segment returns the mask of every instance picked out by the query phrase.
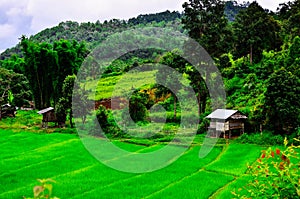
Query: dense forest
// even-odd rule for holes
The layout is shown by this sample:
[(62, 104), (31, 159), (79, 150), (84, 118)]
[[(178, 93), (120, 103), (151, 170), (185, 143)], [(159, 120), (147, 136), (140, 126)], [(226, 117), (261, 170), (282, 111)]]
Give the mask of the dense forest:
[[(108, 21), (91, 23), (63, 22), (57, 26), (47, 29), (31, 37), (22, 36), (18, 45), (1, 53), (0, 70), (0, 104), (9, 103), (18, 106), (24, 106), (28, 102), (34, 100), (36, 109), (41, 109), (51, 106), (55, 107), (62, 120), (66, 120), (66, 114), (70, 115), (72, 127), (72, 112), (71, 107), (72, 93), (68, 92), (74, 85), (74, 79), (83, 61), (94, 48), (112, 34), (121, 32), (125, 30), (146, 27), (164, 27), (168, 32), (179, 31), (186, 34), (201, 44), (212, 57), (221, 73), (226, 88), (227, 100), (226, 104), (227, 108), (239, 110), (248, 116), (247, 132), (257, 132), (261, 129), (266, 129), (278, 134), (288, 134), (299, 133), (300, 111), (300, 102), (299, 98), (300, 88), (300, 1), (296, 0), (280, 5), (275, 13), (263, 8), (256, 2), (240, 4), (231, 1), (225, 2), (218, 0), (190, 0), (183, 4), (184, 13), (166, 11), (162, 13), (141, 15), (126, 21), (115, 19)], [(145, 63), (158, 63), (165, 64), (186, 75), (197, 95), (199, 106), (199, 118), (203, 118), (211, 112), (210, 97), (206, 86), (201, 76), (195, 72), (187, 62), (181, 58), (175, 50), (171, 52), (151, 51), (146, 52), (141, 50), (119, 59), (111, 65), (105, 74), (112, 77), (124, 74), (132, 67)], [(155, 92), (156, 97), (167, 101), (161, 103), (174, 112), (174, 119), (176, 123), (176, 111), (181, 108), (172, 92), (156, 85), (152, 85), (147, 92), (136, 92), (130, 102), (143, 106), (132, 106), (131, 111), (136, 121), (145, 119), (147, 110), (157, 101), (150, 96), (151, 91)], [(204, 132), (205, 121), (201, 119), (199, 132)], [(105, 118), (109, 111), (104, 110), (97, 115)], [(93, 67), (88, 71), (93, 73)]]

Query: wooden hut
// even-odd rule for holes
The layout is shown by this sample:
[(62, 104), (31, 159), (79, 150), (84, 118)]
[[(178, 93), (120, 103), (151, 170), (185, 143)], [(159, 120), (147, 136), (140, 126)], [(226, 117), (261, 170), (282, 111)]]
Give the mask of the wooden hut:
[(12, 106), (9, 104), (3, 104), (5, 105), (1, 105), (0, 110), (0, 119), (6, 117), (15, 117), (16, 111), (16, 107)]
[(47, 128), (48, 126), (48, 122), (53, 122), (57, 123), (57, 120), (54, 109), (53, 107), (50, 107), (39, 111), (38, 114), (42, 114), (43, 115), (42, 126), (43, 128)]
[(241, 135), (244, 131), (244, 122), (247, 117), (240, 112), (236, 110), (221, 109), (217, 109), (205, 118), (211, 119), (210, 124), (210, 125), (208, 129), (209, 135), (213, 137), (217, 137), (230, 138), (232, 137), (232, 132), (238, 132), (238, 135)]

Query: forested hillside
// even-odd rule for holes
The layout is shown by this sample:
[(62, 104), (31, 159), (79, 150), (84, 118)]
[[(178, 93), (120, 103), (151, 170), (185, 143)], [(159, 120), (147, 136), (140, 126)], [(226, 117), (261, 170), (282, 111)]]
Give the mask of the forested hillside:
[[(299, 70), (300, 50), (300, 0), (295, 0), (279, 6), (278, 12), (274, 13), (264, 9), (256, 2), (239, 5), (235, 2), (225, 2), (218, 0), (190, 0), (183, 4), (184, 13), (172, 12), (167, 11), (162, 13), (143, 15), (125, 21), (115, 19), (108, 21), (92, 23), (62, 22), (58, 26), (48, 29), (28, 38), (23, 35), (19, 45), (12, 49), (9, 49), (1, 55), (1, 68), (10, 69), (12, 74), (24, 74), (30, 90), (24, 85), (21, 93), (30, 93), (31, 99), (27, 96), (23, 99), (34, 100), (37, 109), (41, 109), (50, 106), (60, 107), (67, 110), (58, 110), (65, 121), (67, 114), (72, 115), (70, 94), (65, 88), (72, 88), (74, 81), (72, 75), (76, 74), (84, 59), (90, 61), (91, 68), (87, 72), (96, 73), (93, 63), (87, 56), (91, 50), (110, 35), (125, 30), (143, 27), (162, 27), (171, 34), (176, 30), (185, 33), (203, 46), (212, 57), (220, 71), (226, 88), (227, 99), (226, 108), (237, 109), (248, 116), (247, 131), (256, 132), (262, 129), (266, 129), (278, 134), (288, 134), (299, 133), (300, 111), (300, 75)], [(131, 68), (146, 63), (158, 63), (165, 64), (184, 74), (196, 93), (199, 105), (199, 117), (201, 121), (199, 132), (204, 132), (207, 121), (202, 119), (211, 112), (209, 92), (202, 77), (196, 73), (193, 67), (179, 56), (180, 52), (175, 51), (170, 52), (156, 51), (152, 49), (148, 51), (141, 50), (120, 58), (110, 65), (104, 73), (108, 77), (117, 77), (125, 73)], [(170, 111), (174, 113), (168, 120), (178, 122), (176, 114), (180, 112), (180, 105), (172, 92), (156, 85), (151, 85), (140, 92), (135, 93), (135, 103), (142, 103), (143, 108), (131, 111), (139, 115), (136, 120), (146, 120), (147, 114), (138, 112), (140, 110), (147, 112), (154, 103), (159, 102)], [(6, 82), (3, 76), (0, 89), (1, 103), (6, 103), (9, 91), (14, 91), (13, 95), (19, 96), (12, 87), (13, 82)], [(19, 104), (20, 100), (15, 96), (15, 104)], [(87, 81), (94, 81), (93, 77)], [(24, 77), (15, 75), (20, 78)]]
[[(79, 23), (74, 21), (70, 21), (62, 22), (58, 25), (54, 27), (46, 29), (40, 32), (35, 35), (29, 37), (30, 41), (38, 42), (44, 42), (53, 43), (61, 39), (70, 40), (75, 40), (78, 42), (85, 42), (87, 46), (90, 50), (110, 35), (119, 32), (129, 29), (134, 28), (149, 26), (166, 27), (166, 26), (179, 28), (179, 31), (184, 31), (178, 26), (180, 23), (180, 19), (182, 15), (178, 12), (165, 11), (165, 12), (154, 14), (144, 14), (134, 18), (128, 20), (114, 19), (107, 21), (102, 22), (98, 21), (94, 22)], [(0, 60), (7, 58), (16, 53), (21, 54), (22, 53), (20, 44), (15, 47), (7, 50), (0, 55)]]
[[(73, 39), (79, 42), (85, 41), (89, 49), (94, 47), (108, 36), (114, 33), (123, 31), (131, 28), (135, 28), (149, 26), (167, 27), (179, 28), (178, 31), (182, 31), (180, 24), (180, 20), (183, 13), (166, 11), (161, 13), (151, 14), (142, 14), (136, 17), (132, 18), (128, 20), (116, 19), (107, 20), (103, 22), (98, 21), (94, 22), (79, 23), (74, 21), (70, 21), (62, 22), (56, 26), (51, 28), (48, 28), (36, 34), (37, 35), (30, 36), (30, 40), (38, 42), (47, 42), (52, 43), (60, 39), (73, 40)], [(228, 1), (224, 11), (229, 20), (229, 21), (233, 21), (236, 14), (247, 6), (247, 3), (240, 5), (233, 1)], [(0, 55), (0, 60), (7, 58), (14, 54), (18, 54), (22, 53), (21, 50), (20, 45), (7, 50)]]

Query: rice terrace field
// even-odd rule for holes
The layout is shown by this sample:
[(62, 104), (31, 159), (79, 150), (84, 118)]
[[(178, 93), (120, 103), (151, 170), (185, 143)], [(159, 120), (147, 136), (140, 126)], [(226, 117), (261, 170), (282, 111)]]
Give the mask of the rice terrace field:
[[(7, 199), (12, 198), (33, 197), (32, 189), (37, 183), (36, 179), (43, 179), (50, 178), (56, 181), (53, 185), (53, 195), (62, 198), (156, 198), (233, 198), (231, 191), (244, 185), (248, 176), (244, 174), (247, 168), (247, 163), (251, 164), (258, 158), (263, 147), (246, 144), (239, 144), (232, 141), (228, 144), (220, 142), (213, 149), (206, 158), (200, 159), (198, 156), (203, 136), (197, 136), (192, 146), (187, 150), (185, 154), (172, 164), (167, 167), (157, 171), (143, 174), (135, 174), (120, 172), (112, 169), (99, 162), (88, 153), (81, 142), (77, 134), (69, 134), (32, 132), (32, 130), (25, 130), (17, 131), (5, 129), (1, 129), (0, 132), (0, 198)], [(127, 143), (121, 140), (112, 142), (118, 146), (129, 151), (135, 151), (139, 153), (154, 151), (161, 147), (164, 143), (159, 143), (148, 146), (139, 145)]]

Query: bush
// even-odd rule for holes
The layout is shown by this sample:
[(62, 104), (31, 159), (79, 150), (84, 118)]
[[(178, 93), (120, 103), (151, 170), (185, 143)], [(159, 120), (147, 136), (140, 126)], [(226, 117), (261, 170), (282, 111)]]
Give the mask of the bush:
[(105, 136), (102, 134), (104, 133), (106, 135), (110, 137), (122, 137), (124, 136), (124, 132), (119, 128), (115, 121), (111, 110), (107, 110), (104, 106), (100, 106), (97, 111), (96, 114), (96, 118), (97, 116), (95, 123), (99, 122), (100, 125), (103, 133), (98, 132), (93, 132), (94, 135), (99, 136)]
[[(291, 145), (287, 147), (288, 142), (286, 138), (284, 141), (285, 150), (275, 149), (270, 148), (266, 151), (263, 151), (260, 158), (251, 166), (248, 166), (248, 171), (252, 177), (248, 184), (244, 187), (239, 189), (238, 191), (232, 192), (237, 198), (300, 198), (300, 169), (299, 171), (300, 164), (300, 160), (299, 156), (300, 146)], [(300, 142), (300, 140), (294, 139), (298, 142)]]
[(210, 124), (210, 120), (205, 117), (209, 115), (209, 112), (204, 112), (206, 113), (201, 114), (199, 118), (200, 123), (199, 124), (197, 132), (197, 134), (203, 134), (207, 132), (207, 129)]
[(251, 144), (264, 145), (268, 145), (266, 146), (275, 145), (282, 145), (284, 138), (280, 135), (275, 135), (271, 132), (267, 131), (265, 131), (261, 133), (255, 133), (249, 134), (245, 133), (235, 140), (238, 141), (236, 142), (243, 143)]
[(300, 143), (295, 141), (295, 140), (300, 139), (300, 127), (298, 127), (295, 132), (290, 135), (289, 138), (289, 143), (296, 145), (300, 145)]
[(130, 99), (129, 104), (129, 112), (131, 117), (134, 122), (143, 121), (145, 121), (148, 114), (148, 111), (146, 105), (147, 100), (148, 102), (149, 97), (147, 93), (141, 92), (134, 92)]

